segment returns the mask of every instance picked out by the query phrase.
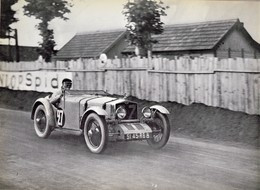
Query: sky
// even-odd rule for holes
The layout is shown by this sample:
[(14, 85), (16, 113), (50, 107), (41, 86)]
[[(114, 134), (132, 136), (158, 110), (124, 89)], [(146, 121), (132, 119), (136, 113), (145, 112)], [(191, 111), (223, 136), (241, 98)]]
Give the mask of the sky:
[[(239, 18), (240, 21), (244, 23), (244, 26), (251, 36), (260, 44), (260, 0), (162, 0), (165, 6), (167, 5), (171, 7), (166, 12), (168, 16), (162, 17), (162, 21), (167, 25), (183, 23), (202, 22), (207, 21), (231, 19)], [(57, 45), (55, 49), (59, 49), (63, 46), (77, 33), (102, 30), (122, 29), (125, 28), (126, 19), (122, 13), (123, 9), (123, 5), (129, 0), (70, 0), (74, 6), (70, 8), (71, 13), (66, 16), (70, 19), (66, 21), (59, 19), (54, 19), (50, 24), (50, 28), (54, 30), (54, 37)], [(24, 0), (19, 0), (12, 8), (17, 11), (15, 16), (20, 20), (11, 26), (18, 29), (18, 33), (19, 45), (28, 46), (38, 46), (38, 44), (41, 40), (39, 33), (35, 26), (39, 21), (31, 17), (24, 16), (22, 7), (25, 3)], [(0, 45), (8, 42), (6, 40), (0, 39)], [(10, 44), (14, 44), (13, 39)]]

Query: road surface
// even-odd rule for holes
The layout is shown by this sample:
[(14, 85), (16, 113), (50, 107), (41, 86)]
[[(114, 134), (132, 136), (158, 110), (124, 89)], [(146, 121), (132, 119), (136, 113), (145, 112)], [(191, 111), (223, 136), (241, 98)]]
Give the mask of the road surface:
[(113, 190), (120, 189), (128, 190), (137, 189), (156, 189), (160, 190), (169, 189), (194, 190), (213, 190), (238, 189), (251, 190), (260, 189), (260, 174), (259, 169), (260, 149), (254, 149), (239, 145), (230, 145), (189, 139), (171, 136), (169, 142), (164, 149), (155, 151), (150, 148), (146, 142), (130, 142), (110, 143), (107, 149), (103, 154), (99, 155), (92, 154), (87, 148), (84, 142), (84, 138), (78, 135), (60, 131), (54, 131), (48, 139), (42, 139), (37, 137), (34, 131), (32, 122), (30, 119), (30, 113), (4, 109), (0, 109), (0, 189), (28, 189), (51, 190), (61, 189), (66, 190), (89, 189)]

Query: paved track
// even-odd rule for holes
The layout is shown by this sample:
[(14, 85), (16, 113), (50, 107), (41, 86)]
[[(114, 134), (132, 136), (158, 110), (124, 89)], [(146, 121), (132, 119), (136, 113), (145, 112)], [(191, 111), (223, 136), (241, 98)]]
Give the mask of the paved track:
[(85, 145), (83, 137), (63, 132), (53, 132), (48, 139), (41, 139), (37, 137), (33, 129), (33, 125), (28, 112), (24, 112), (2, 109), (0, 109), (0, 189), (41, 189), (52, 190), (61, 189), (65, 190), (78, 189), (130, 189), (154, 189), (209, 190), (240, 189), (251, 190), (260, 189), (260, 150), (242, 147), (238, 145), (232, 146), (224, 144), (217, 144), (210, 142), (193, 140), (171, 136), (168, 144), (164, 149), (157, 151), (150, 149), (146, 142), (110, 143), (106, 151), (101, 155), (96, 155), (89, 152)]

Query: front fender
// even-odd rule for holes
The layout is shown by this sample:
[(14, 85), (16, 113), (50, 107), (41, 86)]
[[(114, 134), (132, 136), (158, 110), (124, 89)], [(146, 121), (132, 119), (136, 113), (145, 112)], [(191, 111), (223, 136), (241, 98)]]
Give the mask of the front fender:
[(165, 114), (170, 114), (170, 112), (164, 107), (160, 105), (153, 105), (155, 106), (151, 106), (150, 109), (154, 109), (159, 111), (160, 113)]
[(84, 112), (83, 116), (84, 115), (87, 113), (94, 112), (98, 115), (105, 116), (107, 116), (108, 115), (106, 111), (103, 109), (97, 106), (93, 106), (89, 108)]
[(94, 112), (95, 113), (100, 116), (104, 116), (104, 117), (108, 115), (108, 113), (103, 109), (97, 106), (93, 106), (89, 108), (83, 113), (81, 121), (80, 128), (82, 129), (84, 125), (84, 123), (86, 119), (89, 114)]
[(48, 99), (44, 98), (40, 98), (36, 100), (33, 105), (31, 114), (31, 118), (33, 121), (34, 117), (34, 116), (36, 109), (39, 105), (43, 105), (46, 111), (46, 116), (48, 120), (49, 125), (52, 127), (56, 126), (55, 125), (54, 112), (52, 105), (49, 101)]

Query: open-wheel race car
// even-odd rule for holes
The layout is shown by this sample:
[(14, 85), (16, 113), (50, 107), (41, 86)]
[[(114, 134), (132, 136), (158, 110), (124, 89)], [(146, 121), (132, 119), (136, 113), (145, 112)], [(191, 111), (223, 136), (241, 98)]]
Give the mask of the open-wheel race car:
[(42, 138), (47, 138), (55, 129), (66, 130), (74, 130), (83, 133), (86, 144), (90, 151), (94, 153), (100, 153), (105, 150), (109, 141), (123, 141), (146, 140), (151, 147), (155, 149), (159, 149), (165, 146), (169, 138), (170, 132), (170, 126), (168, 118), (169, 111), (164, 106), (156, 105), (149, 107), (144, 107), (142, 110), (142, 116), (138, 119), (137, 107), (137, 103), (129, 100), (124, 97), (114, 97), (103, 91), (84, 91), (66, 90), (63, 95), (58, 105), (55, 105), (50, 102), (49, 96), (37, 99), (32, 107), (31, 118), (34, 122), (34, 128), (37, 135)]

